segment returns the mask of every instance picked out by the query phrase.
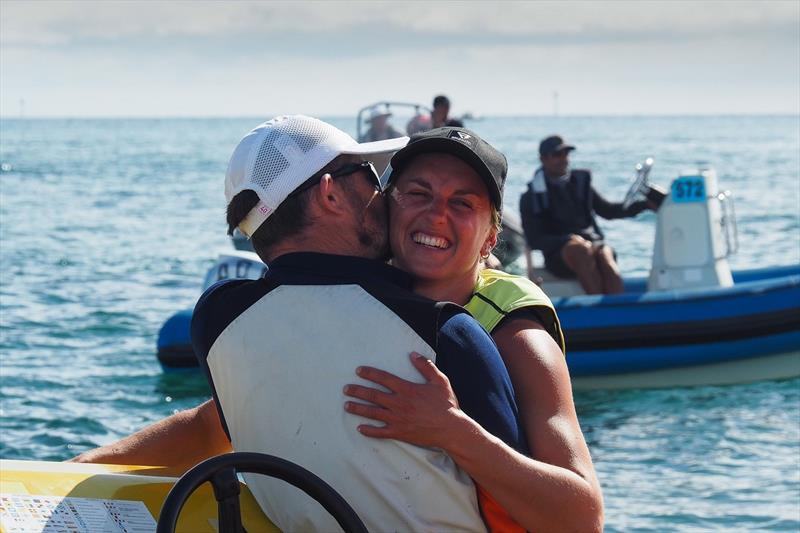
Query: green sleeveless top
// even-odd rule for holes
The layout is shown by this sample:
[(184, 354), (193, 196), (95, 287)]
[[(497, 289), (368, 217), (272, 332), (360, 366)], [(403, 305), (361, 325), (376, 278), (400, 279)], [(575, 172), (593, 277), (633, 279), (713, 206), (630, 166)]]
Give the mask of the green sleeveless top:
[(479, 323), (490, 333), (507, 315), (516, 310), (530, 307), (541, 319), (545, 328), (560, 347), (562, 352), (566, 353), (564, 337), (557, 314), (550, 300), (540, 287), (527, 278), (489, 269), (485, 269), (480, 272), (478, 281), (470, 299), (464, 307), (468, 310)]

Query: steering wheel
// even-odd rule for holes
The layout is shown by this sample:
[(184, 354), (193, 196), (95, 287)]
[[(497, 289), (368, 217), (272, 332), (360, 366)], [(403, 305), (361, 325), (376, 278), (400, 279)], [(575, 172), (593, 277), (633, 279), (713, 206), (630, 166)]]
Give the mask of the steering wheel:
[(637, 173), (634, 179), (623, 200), (623, 207), (626, 209), (649, 190), (650, 185), (649, 184), (648, 177), (651, 169), (654, 163), (654, 159), (651, 157), (647, 157), (643, 163), (638, 163), (635, 168)]
[(218, 505), (220, 533), (246, 533), (242, 523), (239, 501), (240, 485), (236, 472), (251, 472), (278, 478), (302, 490), (322, 505), (333, 517), (346, 533), (368, 533), (366, 527), (352, 508), (333, 488), (320, 478), (309, 471), (292, 462), (269, 455), (249, 452), (235, 452), (214, 457), (198, 464), (184, 474), (172, 488), (164, 501), (159, 518), (156, 533), (174, 533), (182, 507), (198, 487), (207, 481), (211, 482)]

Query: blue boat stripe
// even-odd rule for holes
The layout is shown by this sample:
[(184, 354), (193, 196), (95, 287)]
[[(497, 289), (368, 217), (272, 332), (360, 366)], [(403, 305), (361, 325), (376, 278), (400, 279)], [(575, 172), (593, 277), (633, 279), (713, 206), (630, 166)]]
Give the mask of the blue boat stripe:
[(800, 308), (793, 309), (726, 318), (654, 324), (645, 324), (596, 328), (565, 329), (567, 351), (592, 351), (699, 344), (716, 342), (720, 340), (738, 340), (800, 330)]

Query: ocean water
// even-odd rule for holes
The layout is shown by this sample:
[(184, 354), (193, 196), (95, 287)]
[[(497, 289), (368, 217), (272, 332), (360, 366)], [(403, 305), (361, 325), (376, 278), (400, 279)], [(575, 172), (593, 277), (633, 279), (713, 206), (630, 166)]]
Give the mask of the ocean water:
[[(195, 303), (204, 275), (219, 251), (233, 249), (225, 235), (222, 181), (228, 157), (239, 138), (263, 118), (244, 119), (82, 120), (0, 119), (0, 458), (61, 460), (116, 439), (177, 410), (195, 405), (209, 397), (203, 378), (197, 372), (163, 373), (155, 359), (156, 332), (171, 313)], [(800, 531), (800, 379), (722, 387), (577, 393), (577, 409), (604, 489), (608, 531)], [(558, 131), (578, 146), (572, 164), (592, 168), (596, 187), (611, 199), (622, 198), (632, 178), (634, 165), (648, 155), (656, 158), (651, 180), (666, 186), (682, 171), (702, 161), (716, 168), (721, 188), (733, 191), (738, 222), (740, 251), (730, 259), (733, 269), (800, 263), (800, 116), (723, 116), (719, 117), (565, 117), (488, 118), (467, 123), (508, 155), (510, 171), (506, 194), (506, 209), (514, 209), (535, 165), (539, 138)], [(655, 217), (648, 212), (633, 220), (601, 221), (625, 274), (645, 275), (649, 267)], [(339, 117), (328, 120), (354, 134), (355, 119)]]

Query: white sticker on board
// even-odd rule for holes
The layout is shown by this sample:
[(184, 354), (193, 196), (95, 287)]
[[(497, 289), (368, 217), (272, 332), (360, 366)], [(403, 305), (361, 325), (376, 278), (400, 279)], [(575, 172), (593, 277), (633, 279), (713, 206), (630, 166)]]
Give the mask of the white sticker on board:
[(156, 521), (142, 502), (137, 501), (11, 494), (0, 494), (0, 524), (5, 533), (46, 533), (67, 531), (78, 533), (106, 532), (113, 533), (153, 533), (156, 529)]

